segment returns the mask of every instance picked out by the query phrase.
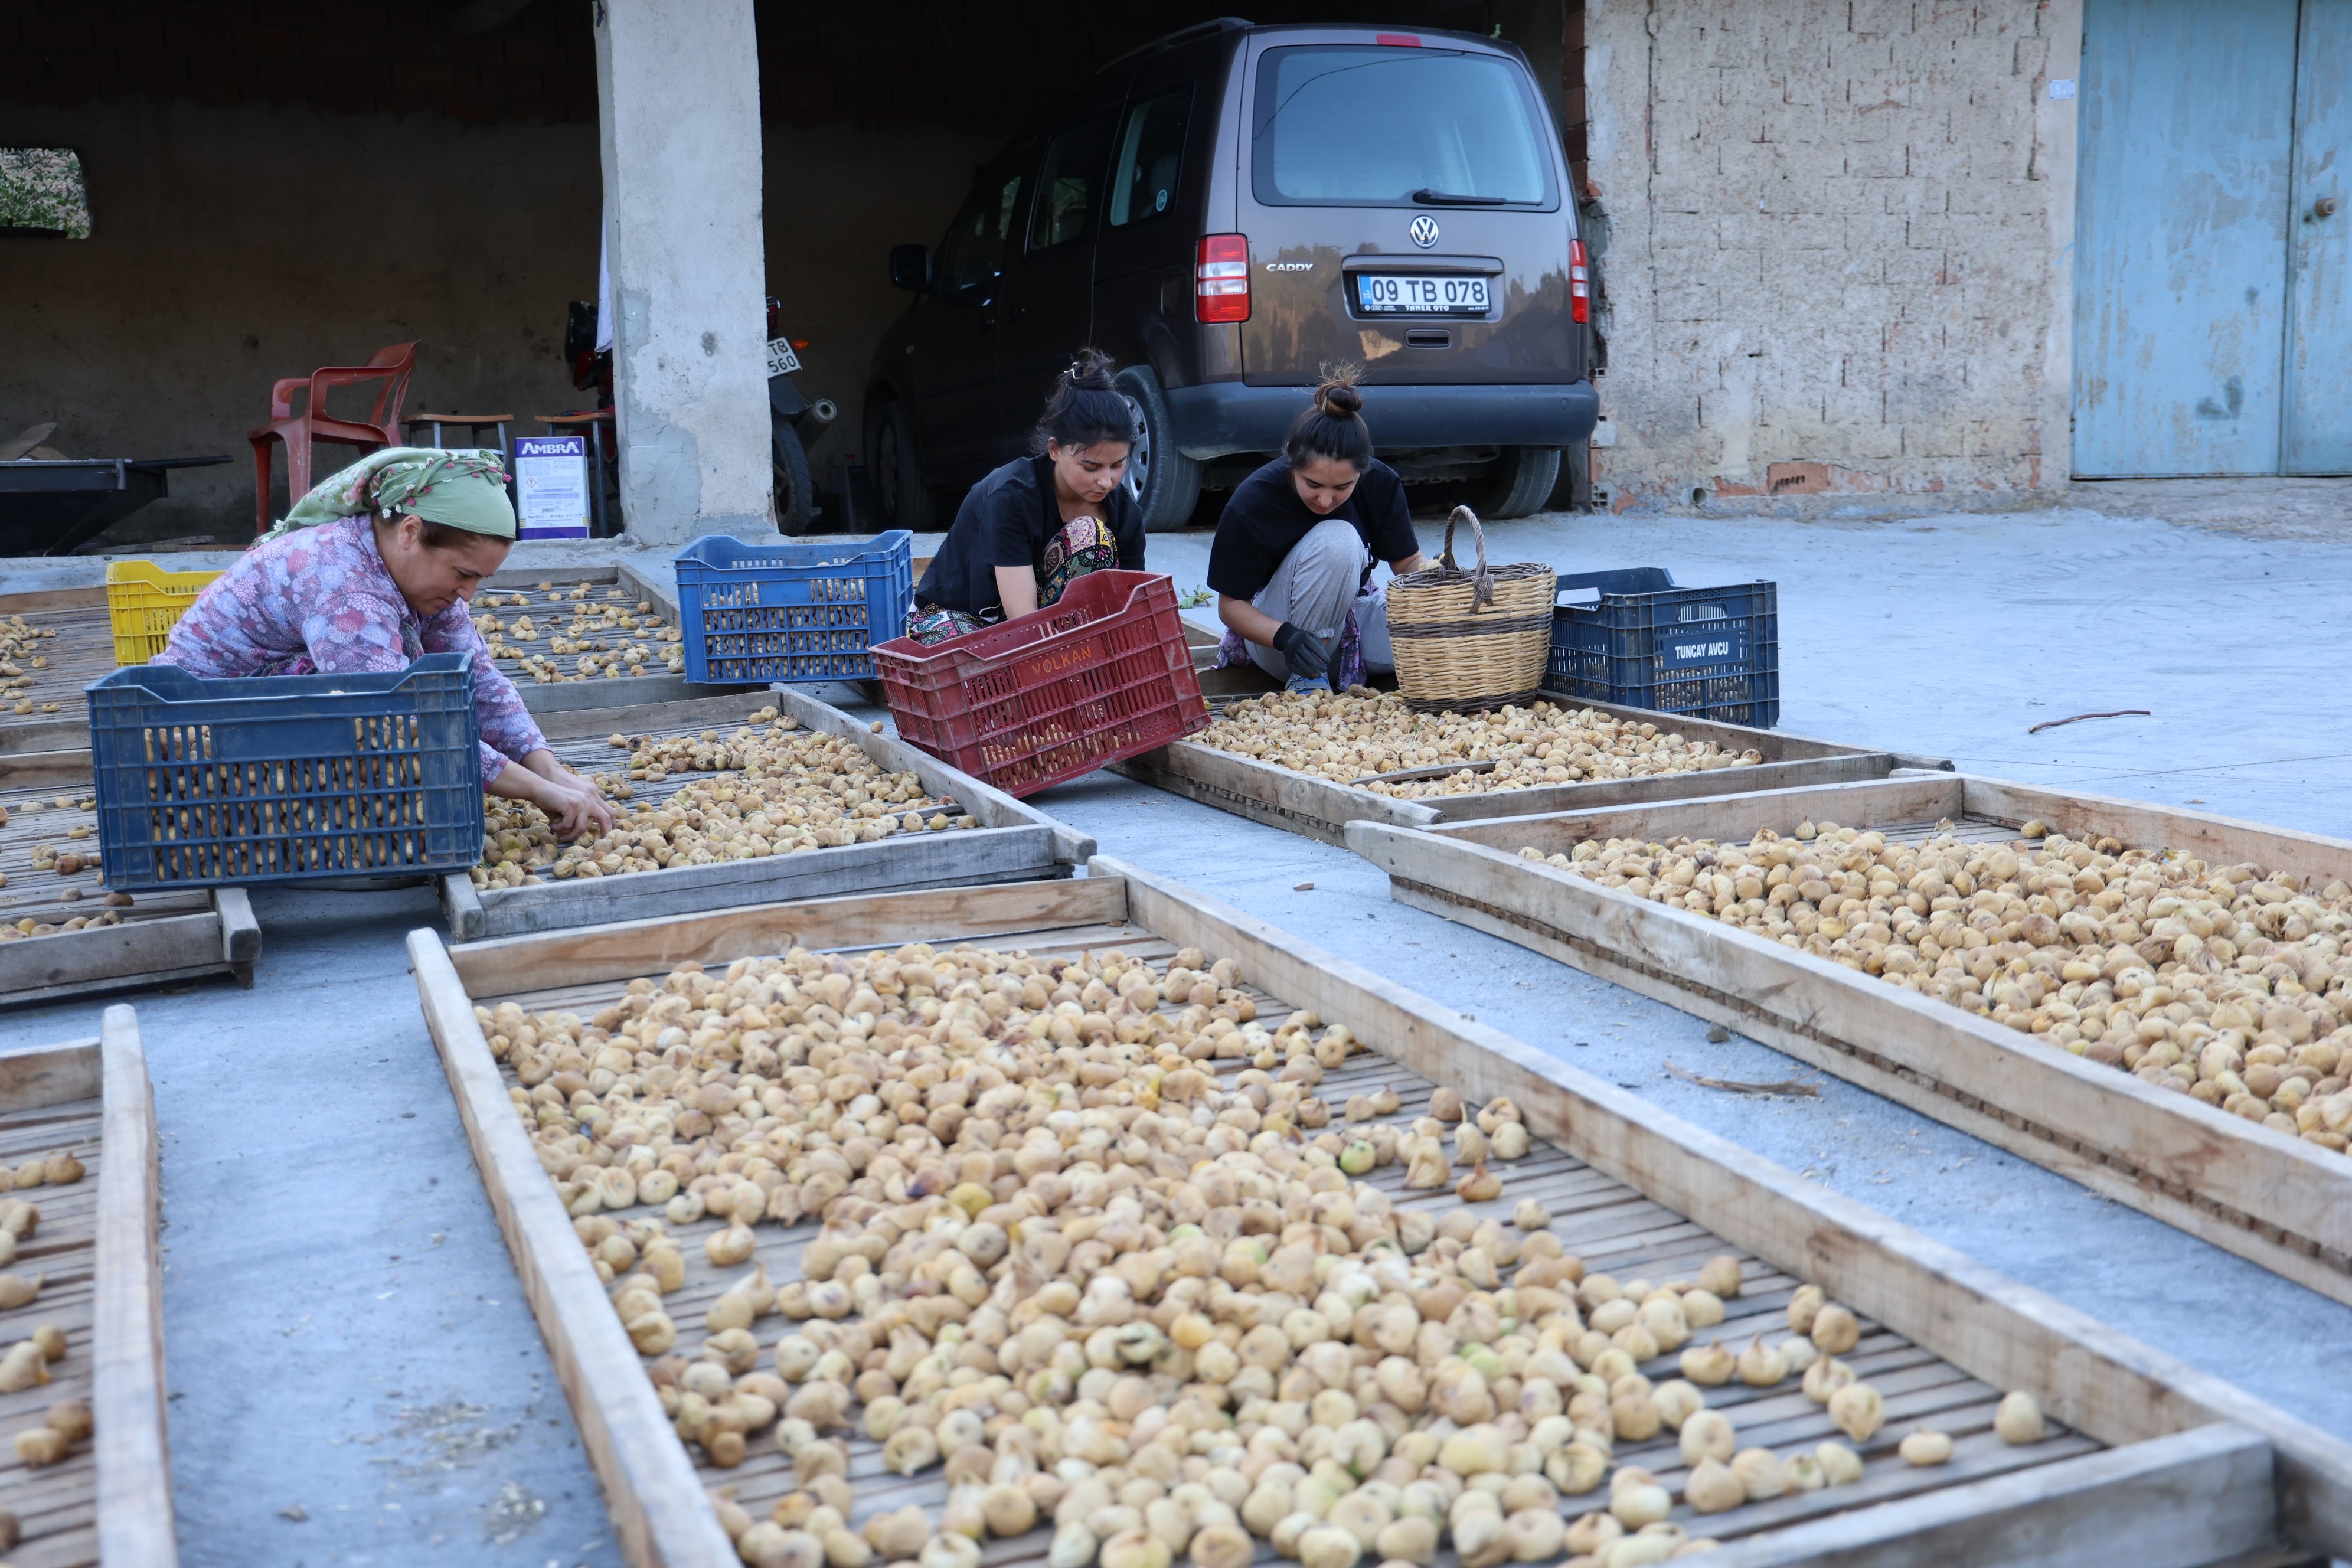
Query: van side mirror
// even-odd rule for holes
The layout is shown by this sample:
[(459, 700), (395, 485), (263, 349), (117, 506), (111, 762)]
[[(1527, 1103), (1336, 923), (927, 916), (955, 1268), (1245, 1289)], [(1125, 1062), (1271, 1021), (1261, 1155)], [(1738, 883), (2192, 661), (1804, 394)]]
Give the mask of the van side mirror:
[(919, 244), (900, 244), (890, 248), (888, 262), (889, 280), (894, 287), (918, 292), (929, 292), (931, 289), (931, 254), (927, 247)]

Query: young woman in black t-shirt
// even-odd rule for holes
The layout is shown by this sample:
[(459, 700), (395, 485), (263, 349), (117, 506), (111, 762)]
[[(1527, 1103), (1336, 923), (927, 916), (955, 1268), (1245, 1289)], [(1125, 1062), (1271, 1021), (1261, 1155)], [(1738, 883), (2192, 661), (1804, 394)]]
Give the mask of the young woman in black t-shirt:
[(1112, 384), (1110, 358), (1084, 348), (1058, 380), (1032, 441), (1032, 456), (1005, 464), (986, 476), (964, 499), (951, 528), (914, 595), (905, 635), (930, 645), (1054, 605), (1076, 578), (1108, 567), (1142, 570), (1145, 531), (1123, 480), (1134, 429), (1134, 416)]
[(1227, 632), (1223, 662), (1232, 666), (1245, 657), (1297, 691), (1361, 680), (1364, 670), (1391, 668), (1383, 594), (1370, 587), (1375, 562), (1386, 561), (1397, 575), (1424, 568), (1400, 477), (1374, 458), (1370, 434), (1360, 414), (1362, 398), (1349, 376), (1327, 378), (1290, 429), (1282, 456), (1263, 466), (1237, 487), (1222, 515), (1212, 548), (1207, 579)]

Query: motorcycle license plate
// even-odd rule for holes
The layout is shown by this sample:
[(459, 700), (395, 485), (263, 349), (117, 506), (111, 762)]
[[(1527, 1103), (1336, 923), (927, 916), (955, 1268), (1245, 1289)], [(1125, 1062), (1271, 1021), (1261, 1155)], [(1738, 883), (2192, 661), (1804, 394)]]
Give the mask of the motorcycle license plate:
[(766, 347), (767, 373), (770, 377), (799, 372), (802, 368), (789, 339), (781, 337), (768, 341)]
[(1356, 279), (1359, 308), (1368, 314), (1486, 314), (1489, 309), (1489, 280), (1483, 277), (1359, 274)]

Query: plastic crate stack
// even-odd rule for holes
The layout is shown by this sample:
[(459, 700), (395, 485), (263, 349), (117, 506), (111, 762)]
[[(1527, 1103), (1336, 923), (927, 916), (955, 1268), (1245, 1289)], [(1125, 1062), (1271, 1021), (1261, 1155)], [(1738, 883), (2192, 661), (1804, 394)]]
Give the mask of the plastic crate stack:
[(170, 572), (145, 560), (110, 562), (106, 571), (105, 588), (117, 667), (142, 665), (163, 651), (176, 623), (204, 588), (224, 574), (216, 571)]
[(1581, 699), (1759, 728), (1774, 727), (1780, 715), (1776, 584), (1762, 580), (1715, 587), (1678, 588), (1667, 570), (1651, 567), (1562, 575), (1557, 584), (1560, 596), (1598, 592), (1597, 604), (1556, 605), (1546, 685), (1553, 690)]
[(1204, 729), (1209, 720), (1169, 577), (1106, 569), (1080, 578), (1048, 609), (933, 646), (901, 637), (872, 650), (899, 734), (909, 742), (1014, 796), (1026, 795)]
[(700, 683), (801, 683), (868, 678), (875, 674), (870, 647), (900, 635), (912, 595), (912, 544), (909, 531), (892, 529), (866, 544), (751, 545), (724, 535), (698, 540), (675, 558), (686, 679)]
[(480, 857), (483, 815), (471, 654), (429, 654), (398, 672), (205, 679), (164, 665), (121, 668), (87, 689), (103, 883), (128, 891), (388, 876), (426, 876), (468, 868)]

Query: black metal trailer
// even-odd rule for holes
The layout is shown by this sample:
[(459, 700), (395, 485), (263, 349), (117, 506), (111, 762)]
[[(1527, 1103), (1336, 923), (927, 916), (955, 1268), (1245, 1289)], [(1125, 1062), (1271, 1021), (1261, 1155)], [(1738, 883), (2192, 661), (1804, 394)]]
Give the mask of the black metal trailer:
[(0, 463), (0, 556), (64, 555), (100, 534), (113, 523), (167, 494), (169, 469), (225, 464), (231, 459), (225, 455), (156, 458), (20, 459)]

